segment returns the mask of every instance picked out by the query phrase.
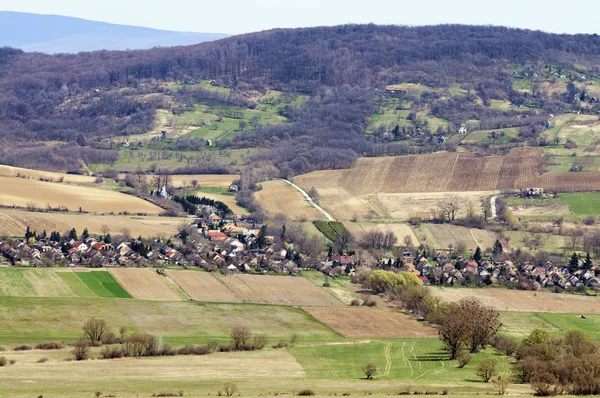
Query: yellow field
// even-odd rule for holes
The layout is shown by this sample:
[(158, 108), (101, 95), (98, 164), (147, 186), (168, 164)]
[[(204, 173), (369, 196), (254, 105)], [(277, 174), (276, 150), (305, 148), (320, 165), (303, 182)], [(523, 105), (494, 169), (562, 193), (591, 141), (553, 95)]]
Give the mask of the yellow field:
[(544, 292), (539, 292), (512, 290), (500, 288), (470, 289), (468, 288), (431, 288), (431, 292), (444, 300), (449, 301), (457, 302), (464, 298), (473, 297), (477, 298), (487, 305), (501, 311), (542, 312), (571, 313), (575, 312), (585, 314), (596, 314), (600, 312), (600, 298), (593, 296), (586, 296), (567, 294), (559, 294)]
[(209, 199), (222, 202), (228, 206), (236, 215), (241, 216), (250, 214), (247, 209), (240, 206), (236, 203), (236, 197), (233, 195), (226, 195), (216, 194), (201, 192), (197, 192), (195, 196), (201, 197), (205, 197)]
[(188, 219), (152, 216), (136, 217), (128, 216), (94, 215), (70, 213), (46, 213), (9, 209), (0, 209), (0, 236), (23, 236), (27, 226), (38, 232), (45, 230), (49, 233), (56, 230), (61, 234), (74, 228), (79, 232), (87, 228), (91, 234), (101, 234), (103, 226), (108, 226), (111, 234), (120, 234), (125, 228), (134, 236), (152, 237), (157, 236), (169, 237), (177, 233), (180, 225)]
[(110, 272), (117, 280), (125, 290), (131, 294), (134, 298), (146, 300), (180, 300), (180, 296), (170, 289), (162, 277), (152, 270), (148, 269), (134, 268), (125, 269), (117, 268), (111, 268)]
[(407, 236), (411, 237), (412, 245), (416, 247), (421, 244), (411, 227), (406, 224), (374, 224), (368, 223), (344, 222), (344, 225), (349, 232), (352, 233), (357, 240), (361, 240), (365, 236), (367, 232), (375, 231), (379, 231), (384, 233), (391, 232), (397, 237), (398, 241), (397, 245), (402, 246), (404, 243), (404, 238)]
[(89, 212), (123, 212), (156, 214), (162, 212), (161, 208), (151, 203), (136, 197), (109, 190), (56, 183), (44, 182), (36, 180), (7, 177), (0, 177), (0, 185), (2, 189), (0, 193), (0, 204), (11, 206), (25, 207), (30, 203), (39, 208), (45, 208), (49, 205), (53, 207), (65, 206), (72, 211), (76, 211), (80, 208)]
[[(262, 208), (270, 215), (282, 214), (295, 221), (318, 220), (323, 220), (323, 215), (314, 208), (310, 204), (297, 190), (282, 180), (274, 180), (262, 183), (263, 189), (255, 193), (255, 198)], [(307, 192), (311, 187), (306, 188)]]
[(62, 178), (64, 182), (73, 183), (95, 183), (95, 177), (51, 172), (7, 166), (5, 165), (0, 165), (0, 176), (9, 177), (15, 177), (19, 176), (22, 178), (39, 180), (38, 179), (42, 178), (46, 180), (50, 179), (57, 182)]
[[(191, 174), (185, 175), (171, 175), (171, 183), (173, 187), (191, 186), (191, 181), (196, 180), (199, 187), (214, 187), (229, 188), (233, 182), (241, 177), (238, 175), (227, 175)], [(147, 182), (151, 182), (153, 175), (147, 175), (146, 178)], [(127, 174), (120, 174), (118, 178), (124, 179)]]

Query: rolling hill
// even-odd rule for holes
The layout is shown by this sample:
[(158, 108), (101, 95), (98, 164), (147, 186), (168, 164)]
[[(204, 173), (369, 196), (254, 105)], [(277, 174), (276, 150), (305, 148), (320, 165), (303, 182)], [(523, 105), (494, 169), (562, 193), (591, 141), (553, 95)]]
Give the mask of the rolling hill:
[(147, 49), (155, 47), (165, 47), (195, 44), (219, 39), (228, 36), (224, 34), (167, 31), (147, 28), (98, 22), (77, 18), (54, 15), (44, 15), (27, 13), (0, 11), (0, 46), (8, 46), (22, 49), (28, 52), (39, 52), (51, 54), (58, 53), (73, 53), (103, 50), (124, 50)]

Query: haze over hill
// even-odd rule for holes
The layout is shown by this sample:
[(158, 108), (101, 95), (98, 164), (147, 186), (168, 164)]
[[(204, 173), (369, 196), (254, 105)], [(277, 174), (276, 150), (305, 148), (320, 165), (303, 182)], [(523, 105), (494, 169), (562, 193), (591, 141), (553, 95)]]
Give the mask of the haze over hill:
[(216, 33), (178, 32), (92, 21), (83, 19), (63, 16), (0, 11), (0, 46), (8, 46), (22, 49), (28, 52), (57, 53), (75, 53), (85, 51), (109, 50), (146, 49), (156, 47), (164, 47), (195, 44), (227, 37), (229, 35)]

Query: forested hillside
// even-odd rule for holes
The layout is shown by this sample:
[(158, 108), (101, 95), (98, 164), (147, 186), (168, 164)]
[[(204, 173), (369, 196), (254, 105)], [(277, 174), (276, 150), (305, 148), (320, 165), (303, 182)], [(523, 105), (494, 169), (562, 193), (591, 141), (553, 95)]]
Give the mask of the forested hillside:
[[(282, 105), (278, 111), (288, 122), (276, 125), (257, 125), (218, 143), (220, 148), (265, 148), (252, 159), (276, 166), (282, 176), (326, 168), (348, 168), (359, 155), (405, 154), (452, 148), (452, 142), (445, 140), (457, 132), (463, 124), (476, 122), (479, 129), (518, 128), (520, 139), (538, 145), (539, 131), (550, 114), (580, 110), (594, 113), (598, 105), (587, 98), (590, 84), (599, 76), (600, 38), (596, 35), (559, 35), (498, 27), (480, 27), (451, 25), (424, 27), (351, 25), (334, 27), (265, 31), (192, 46), (121, 52), (101, 52), (51, 56), (5, 48), (0, 51), (0, 118), (1, 126), (0, 161), (8, 164), (79, 170), (81, 162), (106, 163), (115, 162), (115, 148), (100, 142), (105, 138), (146, 133), (154, 126), (159, 108), (175, 114), (193, 103), (256, 108), (255, 98), (268, 89), (311, 96), (307, 101)], [(220, 96), (207, 89), (170, 91), (165, 84), (213, 79), (216, 86), (232, 88)], [(374, 115), (388, 116), (406, 111), (408, 123), (375, 124)], [(387, 85), (400, 84), (420, 85), (416, 93), (408, 85), (396, 92), (397, 96), (383, 95)], [(191, 139), (177, 141), (178, 150), (203, 147)], [(72, 143), (65, 148), (55, 142)], [(31, 142), (39, 142), (41, 146), (32, 148)]]

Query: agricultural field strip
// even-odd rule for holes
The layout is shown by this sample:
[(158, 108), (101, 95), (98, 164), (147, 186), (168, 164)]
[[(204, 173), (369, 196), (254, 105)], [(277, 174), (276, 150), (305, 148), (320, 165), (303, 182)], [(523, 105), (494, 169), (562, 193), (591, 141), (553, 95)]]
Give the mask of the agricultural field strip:
[(164, 278), (152, 270), (143, 268), (136, 268), (126, 269), (114, 268), (109, 271), (112, 275), (123, 288), (136, 299), (153, 300), (170, 300), (175, 301), (180, 300), (180, 296), (170, 288), (162, 278)]
[(313, 201), (311, 197), (308, 194), (308, 193), (301, 188), (295, 184), (287, 180), (283, 180), (287, 183), (297, 190), (297, 191), (301, 193), (304, 198), (316, 209), (321, 213), (324, 215), (328, 222), (329, 221), (335, 221), (335, 219), (327, 212)]

